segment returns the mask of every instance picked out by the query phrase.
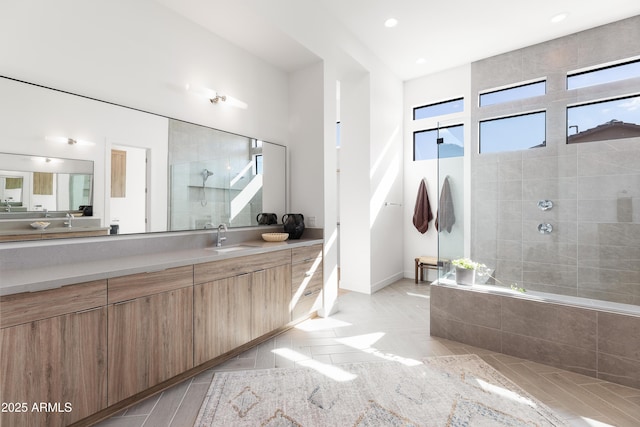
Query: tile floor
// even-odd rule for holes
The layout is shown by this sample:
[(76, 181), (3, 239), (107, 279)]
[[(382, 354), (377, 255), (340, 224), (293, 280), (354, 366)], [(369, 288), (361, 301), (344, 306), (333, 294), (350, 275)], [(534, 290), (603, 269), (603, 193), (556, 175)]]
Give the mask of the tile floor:
[(311, 358), (323, 363), (334, 364), (357, 361), (380, 360), (420, 359), (431, 356), (471, 353), (476, 353), (504, 375), (553, 409), (572, 426), (640, 426), (640, 390), (621, 386), (559, 369), (442, 339), (429, 336), (429, 285), (415, 285), (413, 281), (404, 279), (370, 296), (356, 293), (344, 293), (339, 300), (339, 310), (332, 318), (311, 320), (266, 342), (215, 368), (203, 373), (141, 403), (99, 424), (100, 427), (131, 427), (192, 426), (215, 370), (243, 370), (293, 366)]

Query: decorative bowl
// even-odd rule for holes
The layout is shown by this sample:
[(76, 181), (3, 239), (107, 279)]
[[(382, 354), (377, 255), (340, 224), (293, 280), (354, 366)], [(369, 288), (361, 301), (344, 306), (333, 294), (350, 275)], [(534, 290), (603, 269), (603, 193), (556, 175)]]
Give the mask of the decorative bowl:
[(51, 224), (48, 222), (36, 221), (38, 222), (31, 223), (30, 225), (32, 228), (42, 230), (46, 228)]
[(262, 236), (263, 240), (267, 241), (268, 242), (281, 242), (287, 240), (289, 236), (289, 233), (263, 233)]

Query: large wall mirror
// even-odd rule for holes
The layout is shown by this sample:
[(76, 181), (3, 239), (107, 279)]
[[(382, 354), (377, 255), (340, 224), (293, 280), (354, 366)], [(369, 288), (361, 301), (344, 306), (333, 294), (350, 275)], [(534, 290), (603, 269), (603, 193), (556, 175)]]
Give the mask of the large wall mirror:
[(41, 211), (73, 211), (77, 216), (82, 207), (90, 205), (94, 220), (99, 218), (103, 227), (111, 227), (119, 234), (192, 230), (225, 223), (230, 227), (256, 226), (258, 214), (264, 212), (276, 213), (280, 218), (286, 211), (286, 147), (257, 139), (226, 132), (7, 78), (0, 76), (0, 154), (0, 184), (0, 234), (3, 221), (18, 219), (22, 216), (33, 218)]

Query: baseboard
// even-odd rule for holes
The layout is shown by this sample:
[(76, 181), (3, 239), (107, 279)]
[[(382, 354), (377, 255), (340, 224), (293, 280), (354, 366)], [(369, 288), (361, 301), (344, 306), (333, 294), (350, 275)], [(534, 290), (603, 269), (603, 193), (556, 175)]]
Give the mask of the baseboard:
[(376, 283), (373, 283), (371, 287), (371, 293), (374, 293), (395, 282), (404, 278), (404, 274), (401, 272), (399, 272), (383, 280)]

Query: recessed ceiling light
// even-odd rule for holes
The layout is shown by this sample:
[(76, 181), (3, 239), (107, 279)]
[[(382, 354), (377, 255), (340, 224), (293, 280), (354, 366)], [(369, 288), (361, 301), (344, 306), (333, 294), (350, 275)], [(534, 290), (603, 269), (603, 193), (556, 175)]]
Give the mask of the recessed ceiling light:
[(398, 20), (394, 18), (390, 18), (386, 20), (384, 24), (386, 28), (392, 28), (398, 25)]
[(561, 13), (552, 17), (551, 20), (552, 23), (558, 23), (564, 20), (568, 17), (568, 13)]
[(421, 57), (416, 60), (416, 64), (425, 64), (427, 62), (426, 59)]

